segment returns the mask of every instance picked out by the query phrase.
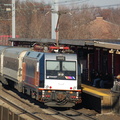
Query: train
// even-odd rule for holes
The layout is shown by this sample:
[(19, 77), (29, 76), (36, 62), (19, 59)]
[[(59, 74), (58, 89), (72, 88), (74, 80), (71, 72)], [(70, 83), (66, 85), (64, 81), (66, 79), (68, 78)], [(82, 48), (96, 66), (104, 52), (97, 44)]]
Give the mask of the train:
[(0, 46), (0, 81), (3, 85), (7, 85), (16, 89), (26, 95), (28, 95), (34, 99), (38, 101), (43, 102), (45, 105), (55, 107), (72, 107), (76, 105), (77, 104), (81, 103), (81, 86), (80, 71), (78, 65), (77, 54), (60, 53), (40, 52), (31, 50), (31, 48), (16, 47), (8, 46)]

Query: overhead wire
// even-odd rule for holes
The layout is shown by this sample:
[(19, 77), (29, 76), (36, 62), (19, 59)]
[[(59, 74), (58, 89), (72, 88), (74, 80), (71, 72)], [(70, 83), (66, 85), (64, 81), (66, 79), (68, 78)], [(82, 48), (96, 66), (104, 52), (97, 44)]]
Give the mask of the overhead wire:
[[(80, 3), (85, 2), (90, 0), (65, 0), (67, 1), (56, 2), (52, 1), (54, 2), (44, 3), (46, 2), (40, 2), (45, 4), (43, 5), (65, 5), (63, 4), (67, 5), (66, 4), (76, 3)], [(26, 0), (32, 3), (32, 1), (35, 2), (39, 2), (35, 0), (34, 1), (32, 0), (33, 1), (30, 0)], [(25, 1), (24, 0), (24, 2), (25, 2)]]
[[(58, 2), (53, 4), (63, 5), (67, 5), (68, 4), (68, 5), (72, 3), (77, 4), (79, 3), (83, 3), (87, 1), (90, 1), (88, 0), (75, 0), (77, 1), (73, 0), (75, 1), (67, 0), (66, 1)], [(110, 5), (96, 6), (88, 8), (83, 8), (85, 9), (98, 8), (105, 8), (106, 7), (107, 8), (120, 6), (120, 4), (112, 4)], [(41, 6), (34, 5), (34, 8), (40, 7)], [(52, 4), (44, 4), (44, 6), (50, 5), (54, 5)], [(77, 7), (76, 5), (77, 9), (70, 9), (73, 10), (78, 10), (78, 6)], [(79, 8), (80, 11), (82, 9), (80, 8)], [(30, 2), (33, 4), (35, 3)], [(69, 3), (67, 3), (68, 1)], [(29, 1), (30, 1), (31, 0), (29, 0)], [(75, 2), (76, 2), (77, 3), (75, 3)], [(73, 5), (74, 4), (72, 4), (72, 5)], [(75, 6), (74, 5), (74, 7), (75, 7)], [(80, 5), (80, 7), (81, 7), (81, 6)], [(31, 7), (31, 9), (32, 9), (32, 8)]]
[(75, 11), (88, 9), (99, 8), (110, 8), (111, 7), (112, 8), (116, 6), (120, 6), (120, 4), (113, 4), (115, 5), (111, 5), (99, 6), (95, 6), (87, 8), (78, 8), (70, 9), (71, 11)]
[[(56, 4), (67, 4), (65, 3), (69, 4), (68, 3), (72, 4), (70, 3), (81, 2), (85, 0), (67, 0), (66, 1), (56, 2), (53, 3)], [(90, 1), (88, 0), (86, 0), (86, 1)]]
[[(77, 6), (77, 8), (72, 8), (67, 10), (67, 11), (70, 10), (70, 11), (79, 11), (84, 9), (85, 10), (85, 9), (93, 9), (93, 8), (110, 8), (110, 7), (116, 7), (116, 6), (120, 6), (120, 4), (104, 5), (104, 6), (93, 6), (93, 7), (88, 7), (86, 8), (84, 7), (84, 8), (80, 8)], [(18, 11), (18, 9), (26, 9), (27, 10), (27, 9), (30, 9), (30, 10), (33, 9), (32, 13), (34, 13), (35, 8), (36, 9), (39, 10), (38, 8), (41, 8), (41, 6), (35, 5), (35, 3), (36, 1), (34, 0), (31, 1), (31, 0), (28, 0), (33, 6), (31, 7), (31, 6), (30, 7), (24, 2), (24, 4), (26, 7), (23, 8), (23, 7), (21, 7), (21, 4), (18, 4), (19, 8), (16, 9), (16, 11)], [(67, 2), (72, 2), (71, 0), (67, 0), (59, 3), (63, 3), (67, 1)], [(46, 9), (46, 12), (51, 11), (51, 9), (50, 8)], [(80, 2), (83, 2), (86, 1), (86, 0), (76, 0)], [(44, 6), (47, 6), (48, 4), (45, 4)], [(29, 11), (27, 11), (27, 14), (29, 14)], [(43, 11), (39, 11), (39, 12), (43, 12)], [(24, 15), (26, 15), (26, 13)], [(88, 1), (88, 0), (87, 0)], [(25, 11), (24, 11), (25, 12)]]
[[(84, 8), (80, 8), (77, 6), (76, 5), (77, 8), (68, 9), (71, 11), (77, 11), (85, 9), (89, 9), (98, 8), (108, 8), (113, 7), (120, 6), (120, 4), (113, 4), (111, 5), (97, 6), (91, 7), (87, 8), (89, 7), (85, 8), (84, 6)], [(37, 1), (33, 0), (32, 1), (30, 0), (29, 1), (33, 6), (34, 7), (30, 7), (26, 5), (27, 7), (27, 8), (32, 9), (36, 9), (41, 7), (42, 6), (35, 5), (35, 2)], [(62, 5), (66, 5), (66, 2), (69, 2), (70, 5), (70, 2), (74, 2), (70, 0), (64, 0), (66, 1), (57, 2), (57, 4), (60, 3), (62, 3)], [(74, 0), (74, 1), (82, 3), (86, 1), (89, 1), (87, 0)], [(51, 11), (50, 7), (47, 11), (46, 9), (47, 13), (49, 11)], [(49, 4), (44, 4), (44, 6), (51, 5)], [(26, 8), (21, 8), (21, 9), (25, 9)], [(24, 2), (24, 4), (25, 4), (25, 3)], [(74, 5), (74, 7), (75, 7), (75, 6)], [(81, 7), (81, 6), (80, 5), (80, 7)], [(33, 11), (33, 13), (34, 13), (34, 12)], [(29, 14), (29, 13), (28, 12), (28, 14)]]

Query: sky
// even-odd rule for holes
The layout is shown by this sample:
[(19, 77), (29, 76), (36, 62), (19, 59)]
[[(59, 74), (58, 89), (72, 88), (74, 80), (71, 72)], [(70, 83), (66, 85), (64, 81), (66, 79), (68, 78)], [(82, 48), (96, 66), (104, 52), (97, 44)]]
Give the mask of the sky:
[(120, 0), (89, 0), (89, 2), (87, 3), (99, 6), (110, 5), (120, 4)]
[[(73, 3), (76, 1), (82, 1), (78, 3), (80, 4), (87, 3), (91, 5), (100, 6), (112, 5), (119, 4), (120, 6), (120, 0), (59, 0), (60, 3), (61, 1), (62, 4), (65, 3), (63, 4), (68, 3), (66, 4), (71, 3), (68, 1), (73, 1)], [(43, 1), (49, 3), (54, 0), (34, 0), (37, 1)], [(62, 3), (62, 2), (63, 2), (64, 3)]]

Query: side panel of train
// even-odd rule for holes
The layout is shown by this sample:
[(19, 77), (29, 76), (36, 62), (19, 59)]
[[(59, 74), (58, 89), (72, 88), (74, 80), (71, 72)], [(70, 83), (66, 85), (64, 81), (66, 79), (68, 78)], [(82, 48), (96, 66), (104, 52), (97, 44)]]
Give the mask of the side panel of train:
[(7, 48), (9, 47), (5, 46), (0, 46), (0, 79), (1, 81), (3, 74), (2, 76), (3, 70), (3, 51)]
[(1, 55), (1, 80), (3, 84), (10, 85), (10, 86), (15, 88), (20, 92), (22, 92), (22, 61), (24, 56), (29, 49), (25, 48), (8, 48), (4, 49)]
[(42, 95), (42, 90), (39, 90), (39, 88), (42, 88), (43, 90), (44, 86), (44, 53), (37, 52), (31, 51), (29, 51), (24, 58), (23, 63), (23, 77), (22, 75), (23, 79), (23, 92), (29, 95), (33, 98), (38, 99), (36, 100), (40, 100)]

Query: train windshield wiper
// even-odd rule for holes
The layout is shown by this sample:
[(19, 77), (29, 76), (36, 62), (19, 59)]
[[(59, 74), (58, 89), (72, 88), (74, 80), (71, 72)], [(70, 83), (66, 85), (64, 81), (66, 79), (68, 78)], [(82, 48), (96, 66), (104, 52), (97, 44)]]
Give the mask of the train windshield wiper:
[(56, 66), (54, 70), (59, 70), (59, 66)]
[(64, 71), (65, 70), (68, 71), (68, 69), (64, 66), (62, 67)]

